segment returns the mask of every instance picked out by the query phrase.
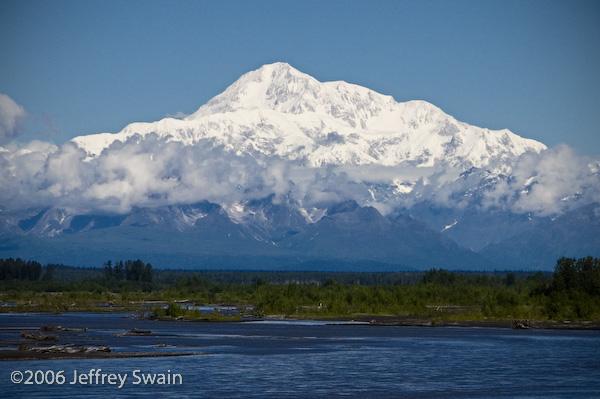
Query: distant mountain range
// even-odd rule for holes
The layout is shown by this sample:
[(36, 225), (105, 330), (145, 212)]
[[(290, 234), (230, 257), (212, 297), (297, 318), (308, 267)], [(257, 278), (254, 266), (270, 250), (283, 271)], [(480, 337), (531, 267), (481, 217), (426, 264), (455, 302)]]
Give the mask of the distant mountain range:
[[(132, 123), (118, 133), (103, 133), (77, 137), (60, 147), (12, 150), (0, 148), (0, 160), (7, 165), (4, 180), (16, 192), (0, 210), (0, 257), (15, 256), (76, 265), (97, 265), (108, 259), (141, 258), (163, 267), (253, 269), (393, 270), (439, 268), (480, 270), (501, 269), (550, 269), (558, 256), (600, 255), (600, 204), (577, 188), (567, 195), (546, 189), (539, 164), (531, 165), (550, 151), (542, 143), (519, 136), (507, 130), (490, 130), (462, 123), (426, 101), (397, 102), (393, 98), (347, 82), (320, 82), (284, 63), (274, 63), (246, 74), (224, 91), (184, 119), (167, 118), (151, 123)], [(39, 168), (23, 179), (13, 169), (20, 158), (39, 163)], [(600, 180), (596, 164), (587, 165), (585, 190), (595, 190)], [(27, 179), (36, 181), (26, 201), (19, 196)], [(50, 168), (60, 161), (57, 173)]]

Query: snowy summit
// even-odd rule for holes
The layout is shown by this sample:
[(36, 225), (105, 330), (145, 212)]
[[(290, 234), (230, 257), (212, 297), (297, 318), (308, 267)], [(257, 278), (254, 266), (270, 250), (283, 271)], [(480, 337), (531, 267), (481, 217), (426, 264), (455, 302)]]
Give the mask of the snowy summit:
[(542, 143), (521, 137), (506, 129), (492, 130), (473, 126), (457, 120), (432, 104), (419, 100), (402, 102), (364, 87), (342, 81), (321, 82), (285, 63), (272, 63), (245, 74), (225, 90), (190, 115), (182, 119), (166, 118), (155, 122), (130, 124), (118, 133), (102, 133), (76, 137), (72, 141), (94, 158), (115, 141), (124, 141), (155, 134), (169, 141), (176, 141), (191, 145), (207, 139), (239, 154), (274, 156), (298, 161), (308, 166), (341, 165), (378, 165), (393, 166), (407, 163), (418, 166), (433, 166), (442, 160), (460, 168), (485, 167), (504, 163), (527, 152), (539, 153), (547, 147)]

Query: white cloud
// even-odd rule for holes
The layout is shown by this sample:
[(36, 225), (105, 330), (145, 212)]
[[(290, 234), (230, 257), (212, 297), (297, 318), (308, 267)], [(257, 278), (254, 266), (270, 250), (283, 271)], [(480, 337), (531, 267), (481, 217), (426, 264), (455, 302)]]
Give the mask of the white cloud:
[[(75, 209), (83, 212), (92, 211), (126, 212), (136, 205), (140, 207), (192, 203), (204, 200), (221, 204), (226, 204), (275, 195), (275, 201), (288, 197), (307, 207), (352, 199), (363, 205), (372, 205), (385, 214), (400, 206), (408, 206), (424, 200), (451, 207), (475, 203), (484, 207), (502, 207), (518, 212), (530, 212), (545, 215), (561, 212), (569, 207), (600, 200), (600, 162), (574, 154), (570, 148), (563, 146), (534, 155), (524, 155), (510, 166), (511, 175), (488, 184), (487, 171), (477, 170), (461, 174), (462, 170), (442, 166), (431, 168), (366, 166), (313, 168), (280, 158), (240, 155), (208, 140), (189, 146), (176, 142), (168, 142), (149, 134), (143, 139), (135, 136), (124, 143), (117, 141), (99, 156), (91, 158), (72, 142), (57, 146), (41, 142), (6, 145), (0, 153), (0, 205), (13, 210), (36, 206), (55, 206)], [(409, 182), (412, 190), (399, 197), (394, 190), (398, 181)], [(484, 190), (473, 191), (483, 184)]]
[(558, 214), (573, 207), (600, 201), (600, 174), (597, 167), (598, 162), (591, 158), (576, 154), (572, 148), (562, 145), (539, 154), (522, 156), (513, 168), (511, 179), (498, 184), (486, 195), (486, 199), (494, 204), (506, 202), (513, 211), (521, 213), (530, 212), (541, 215)]
[(7, 95), (0, 93), (0, 143), (9, 141), (18, 134), (18, 127), (20, 122), (25, 115), (26, 114), (24, 108), (18, 104)]

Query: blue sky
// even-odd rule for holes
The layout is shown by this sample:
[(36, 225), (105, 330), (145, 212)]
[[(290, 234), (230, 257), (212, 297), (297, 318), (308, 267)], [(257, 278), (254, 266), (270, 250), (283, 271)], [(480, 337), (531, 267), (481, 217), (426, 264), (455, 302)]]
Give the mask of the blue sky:
[(397, 100), (426, 99), (465, 122), (492, 128), (506, 128), (551, 145), (565, 142), (585, 154), (600, 154), (600, 2), (588, 1), (307, 1), (303, 2), (279, 1), (5, 1), (0, 2), (0, 92), (10, 96), (28, 111), (22, 139), (35, 138), (59, 142), (80, 134), (118, 130), (131, 121), (156, 120), (168, 114), (189, 113), (220, 92), (244, 72), (273, 61), (285, 61), (321, 80), (348, 80), (394, 96)]

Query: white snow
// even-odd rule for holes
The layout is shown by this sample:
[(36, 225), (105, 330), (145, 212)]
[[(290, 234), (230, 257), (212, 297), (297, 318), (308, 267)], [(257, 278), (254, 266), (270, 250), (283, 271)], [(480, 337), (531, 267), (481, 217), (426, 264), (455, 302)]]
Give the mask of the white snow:
[(207, 214), (203, 212), (199, 211), (194, 211), (186, 212), (180, 211), (180, 218), (182, 222), (185, 226), (194, 226), (198, 220), (199, 220), (207, 216)]
[(513, 158), (527, 152), (540, 152), (546, 148), (543, 143), (523, 138), (505, 129), (496, 131), (477, 127), (458, 121), (435, 106), (425, 101), (396, 102), (393, 98), (360, 86), (341, 81), (331, 82), (320, 82), (285, 63), (274, 63), (245, 74), (223, 92), (184, 119), (167, 118), (151, 123), (136, 122), (128, 125), (118, 133), (103, 133), (77, 137), (71, 140), (93, 157), (116, 141), (124, 141), (136, 135), (143, 137), (152, 133), (167, 140), (193, 145), (201, 140), (210, 139), (239, 154), (274, 156), (300, 161), (308, 166), (373, 164), (391, 166), (409, 162), (419, 166), (432, 166), (442, 160), (459, 167), (484, 167)]
[(451, 224), (444, 226), (442, 230), (440, 231), (442, 232), (446, 231), (450, 229), (456, 225), (457, 225), (458, 221), (456, 220), (454, 220)]
[(304, 208), (299, 208), (299, 211), (304, 218), (308, 223), (315, 223), (317, 222), (324, 217), (326, 213), (326, 209), (322, 209), (313, 207), (308, 209)]
[(234, 223), (238, 224), (243, 223), (245, 215), (246, 215), (245, 208), (243, 204), (239, 202), (237, 202), (230, 204), (224, 204), (223, 207), (228, 216)]
[(414, 182), (404, 181), (403, 181), (399, 179), (395, 179), (393, 182), (394, 192), (397, 194), (408, 194), (412, 192), (415, 184)]

